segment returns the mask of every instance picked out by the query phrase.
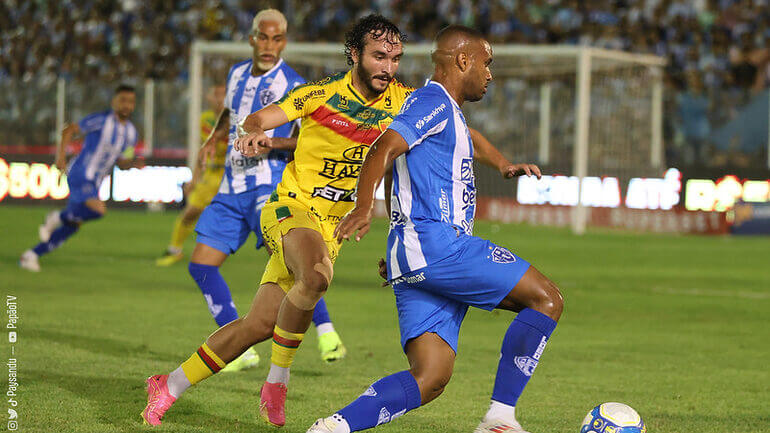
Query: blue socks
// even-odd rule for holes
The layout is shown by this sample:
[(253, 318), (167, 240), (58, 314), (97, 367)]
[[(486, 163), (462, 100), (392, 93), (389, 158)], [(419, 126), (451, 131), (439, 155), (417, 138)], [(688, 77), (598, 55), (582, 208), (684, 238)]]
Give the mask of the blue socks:
[(373, 384), (360, 396), (350, 404), (337, 413), (348, 423), (351, 432), (365, 430), (388, 422), (421, 405), (421, 397), (417, 382), (409, 371), (403, 371), (381, 379)]
[(75, 225), (64, 224), (54, 231), (47, 242), (40, 242), (32, 249), (39, 257), (50, 252), (59, 247), (65, 240), (78, 231), (79, 227)]
[(211, 314), (219, 327), (221, 327), (238, 318), (238, 314), (232, 299), (228, 286), (221, 275), (217, 266), (199, 264), (191, 262), (188, 267), (189, 273), (200, 288), (207, 303)]
[(331, 322), (331, 321), (325, 300), (321, 298), (316, 305), (314, 311), (312, 319), (313, 323), (317, 327), (322, 324)]
[(532, 375), (549, 338), (555, 328), (557, 323), (549, 317), (535, 310), (527, 308), (520, 312), (508, 328), (504, 338), (492, 396), (492, 400), (514, 407)]
[(40, 242), (32, 249), (39, 257), (50, 252), (57, 248), (79, 229), (79, 224), (86, 221), (102, 218), (102, 214), (91, 209), (84, 203), (68, 203), (68, 206), (59, 215), (62, 225), (51, 233), (50, 239), (46, 242)]

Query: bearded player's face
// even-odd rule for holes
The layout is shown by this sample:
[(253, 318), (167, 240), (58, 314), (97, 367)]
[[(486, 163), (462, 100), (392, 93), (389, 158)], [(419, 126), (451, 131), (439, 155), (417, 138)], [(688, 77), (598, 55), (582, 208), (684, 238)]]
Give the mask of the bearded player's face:
[(374, 33), (369, 33), (366, 37), (364, 47), (360, 55), (354, 56), (354, 60), (357, 64), (357, 72), (361, 82), (368, 87), (370, 91), (377, 94), (383, 93), (396, 74), (403, 52), (403, 46), (398, 36), (389, 35), (383, 34), (376, 38)]
[(277, 62), (281, 54), (287, 43), (286, 34), (277, 21), (261, 21), (258, 26), (258, 30), (251, 35), (249, 40), (252, 47), (254, 60), (260, 70), (266, 71), (272, 68)]
[(136, 104), (136, 96), (134, 92), (130, 91), (121, 91), (114, 96), (112, 100), (112, 108), (120, 120), (127, 120), (133, 112)]

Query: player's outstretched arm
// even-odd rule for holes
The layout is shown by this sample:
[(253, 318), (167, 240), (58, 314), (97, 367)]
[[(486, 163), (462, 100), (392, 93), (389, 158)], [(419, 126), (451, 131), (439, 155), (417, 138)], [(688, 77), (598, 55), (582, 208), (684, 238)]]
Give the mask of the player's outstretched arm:
[(288, 122), (289, 120), (285, 112), (278, 105), (273, 104), (247, 116), (238, 127), (238, 133), (239, 137), (234, 142), (234, 148), (245, 156), (255, 156), (267, 153), (274, 147), (271, 138), (266, 135), (265, 131), (275, 128)]
[(385, 174), (387, 169), (398, 156), (406, 152), (409, 148), (406, 142), (399, 133), (389, 129), (384, 132), (372, 145), (363, 163), (358, 180), (355, 206), (353, 210), (345, 216), (335, 230), (335, 236), (338, 241), (347, 240), (354, 236), (358, 242), (369, 230), (374, 202), (374, 197), (377, 186)]
[(478, 160), (483, 163), (499, 171), (503, 177), (507, 179), (518, 176), (525, 175), (530, 176), (535, 175), (539, 180), (541, 177), (541, 171), (537, 165), (524, 163), (520, 164), (514, 164), (509, 161), (477, 130), (470, 128), (469, 129), (474, 150), (474, 159)]
[(194, 167), (192, 184), (196, 183), (200, 176), (201, 170), (211, 158), (213, 158), (216, 152), (216, 144), (221, 141), (226, 140), (228, 132), (230, 119), (230, 110), (225, 107), (221, 111), (211, 132), (208, 137), (204, 141), (198, 154), (198, 158), (196, 166)]
[(68, 125), (62, 130), (61, 139), (58, 144), (56, 150), (55, 165), (60, 171), (64, 171), (66, 167), (66, 147), (75, 136), (80, 133), (80, 129), (76, 122)]

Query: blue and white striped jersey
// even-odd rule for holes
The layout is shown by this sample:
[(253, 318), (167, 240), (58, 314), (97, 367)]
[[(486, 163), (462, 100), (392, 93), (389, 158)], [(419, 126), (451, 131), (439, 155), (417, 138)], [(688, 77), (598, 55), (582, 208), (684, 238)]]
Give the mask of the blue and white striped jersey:
[(392, 279), (432, 264), (456, 252), (454, 244), (460, 234), (472, 234), (475, 210), (476, 194), (473, 167), (473, 149), (469, 131), (461, 110), (442, 85), (429, 80), (425, 86), (415, 91), (405, 102), (400, 113), (389, 127), (402, 136), (409, 146), (409, 150), (394, 161), (391, 203), (390, 228), (387, 253), (389, 278)]
[(78, 124), (81, 132), (85, 137), (82, 149), (76, 158), (71, 161), (67, 177), (100, 183), (103, 178), (110, 173), (114, 165), (124, 152), (132, 153), (137, 141), (137, 130), (130, 120), (121, 123), (111, 109), (103, 112), (93, 113), (83, 118)]
[[(261, 75), (255, 77), (251, 74), (252, 60), (250, 59), (233, 65), (227, 79), (225, 105), (230, 111), (230, 126), (224, 176), (218, 193), (235, 194), (254, 190), (261, 185), (276, 185), (280, 180), (290, 154), (286, 151), (272, 151), (267, 155), (256, 157), (246, 157), (233, 149), (233, 142), (237, 137), (237, 124), (250, 114), (278, 100), (297, 85), (305, 83), (304, 79), (280, 58), (273, 68)], [(289, 122), (275, 129), (266, 131), (267, 135), (273, 137), (290, 137), (295, 122)]]

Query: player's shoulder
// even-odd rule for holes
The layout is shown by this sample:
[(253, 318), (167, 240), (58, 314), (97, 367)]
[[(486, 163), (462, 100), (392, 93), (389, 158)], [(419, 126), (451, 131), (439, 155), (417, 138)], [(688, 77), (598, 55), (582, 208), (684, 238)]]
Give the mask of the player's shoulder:
[(107, 118), (110, 114), (112, 110), (102, 110), (104, 111), (95, 112), (87, 115), (81, 119), (78, 123), (78, 125), (82, 131), (87, 132), (91, 132), (98, 129), (102, 128)]
[(229, 82), (234, 73), (239, 70), (243, 70), (243, 69), (248, 67), (251, 65), (252, 59), (246, 59), (241, 61), (234, 64), (230, 69), (228, 75), (228, 82)]
[(424, 111), (436, 111), (436, 115), (442, 112), (447, 108), (451, 106), (448, 95), (438, 85), (432, 84), (427, 85), (417, 89), (411, 94), (402, 106), (401, 113), (407, 112)]
[(398, 79), (393, 79), (389, 85), (389, 89), (392, 94), (399, 96), (402, 100), (408, 98), (416, 89), (397, 80)]
[(292, 83), (293, 82), (298, 82), (302, 84), (306, 83), (306, 80), (293, 68), (284, 60), (281, 65), (280, 68), (286, 78), (288, 82)]

